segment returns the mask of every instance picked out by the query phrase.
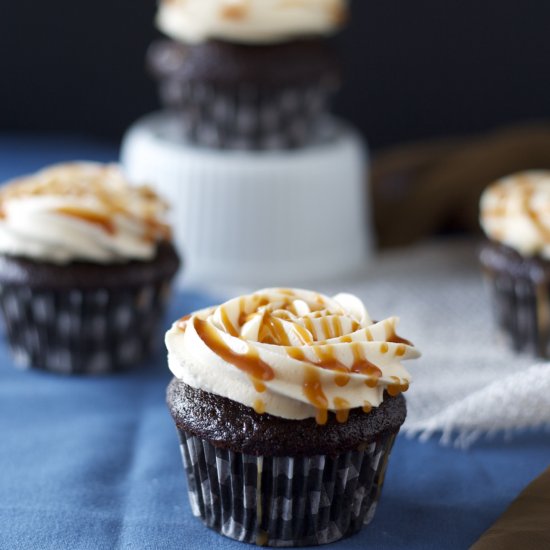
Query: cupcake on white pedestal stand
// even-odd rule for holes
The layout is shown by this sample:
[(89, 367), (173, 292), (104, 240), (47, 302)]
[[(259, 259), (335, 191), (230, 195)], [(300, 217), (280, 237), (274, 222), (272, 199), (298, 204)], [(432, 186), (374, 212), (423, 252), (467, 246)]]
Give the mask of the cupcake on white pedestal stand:
[(151, 114), (135, 124), (126, 135), (122, 150), (122, 164), (130, 179), (149, 183), (171, 202), (174, 239), (183, 255), (185, 264), (184, 277), (190, 283), (220, 283), (253, 285), (294, 284), (349, 275), (365, 266), (371, 250), (370, 210), (367, 192), (367, 159), (361, 140), (354, 131), (344, 124), (337, 124), (332, 139), (291, 151), (224, 151), (199, 148), (186, 143), (179, 131), (179, 122), (170, 112)]
[(346, 16), (346, 0), (305, 0), (298, 4), (267, 0), (161, 0), (157, 20), (158, 27), (171, 38), (154, 43), (149, 53), (148, 66), (159, 81), (161, 97), (168, 110), (144, 117), (127, 132), (122, 149), (122, 163), (131, 180), (148, 182), (171, 201), (174, 237), (185, 260), (184, 279), (192, 284), (269, 285), (295, 285), (345, 276), (362, 268), (369, 258), (371, 247), (370, 209), (368, 192), (366, 150), (353, 128), (328, 116), (328, 99), (339, 83), (339, 70), (325, 36), (339, 29)]

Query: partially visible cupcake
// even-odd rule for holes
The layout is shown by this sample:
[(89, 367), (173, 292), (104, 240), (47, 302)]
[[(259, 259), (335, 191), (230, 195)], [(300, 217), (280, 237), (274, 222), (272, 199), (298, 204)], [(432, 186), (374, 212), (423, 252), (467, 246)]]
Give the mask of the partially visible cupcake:
[(34, 367), (62, 373), (102, 373), (130, 367), (147, 357), (153, 349), (172, 279), (179, 267), (179, 260), (171, 239), (170, 227), (164, 222), (167, 206), (149, 187), (130, 185), (116, 166), (91, 163), (73, 163), (57, 165), (0, 187), (0, 306), (4, 317), (9, 342), (16, 362), (23, 367)]
[(251, 149), (284, 149), (302, 146), (322, 134), (330, 96), (339, 85), (339, 66), (326, 38), (341, 28), (346, 18), (347, 0), (303, 0), (297, 1), (265, 0), (161, 0), (156, 21), (158, 28), (172, 39), (155, 42), (148, 53), (148, 66), (160, 83), (161, 98), (166, 105), (180, 112), (184, 132), (193, 143), (216, 148)]
[(402, 393), (409, 388), (410, 375), (400, 362), (420, 356), (412, 344), (396, 335), (396, 317), (379, 322), (372, 321), (359, 298), (342, 293), (332, 299), (311, 291), (288, 289), (266, 289), (190, 315), (176, 322), (166, 336), (170, 369), (175, 376), (168, 389), (168, 405), (178, 430), (193, 514), (217, 532), (239, 541), (272, 546), (300, 546), (330, 543), (353, 534), (372, 519), (381, 490), (391, 448), (407, 413)]
[(480, 258), (493, 292), (498, 324), (513, 348), (518, 351), (527, 351), (541, 357), (550, 357), (550, 171), (528, 171), (509, 176), (498, 181), (486, 189), (481, 200), (480, 224), (489, 240), (482, 247)]

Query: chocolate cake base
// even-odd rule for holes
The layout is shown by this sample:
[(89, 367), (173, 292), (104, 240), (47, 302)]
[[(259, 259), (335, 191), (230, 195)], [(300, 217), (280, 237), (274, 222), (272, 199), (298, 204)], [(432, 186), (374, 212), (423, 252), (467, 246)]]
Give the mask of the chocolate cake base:
[(178, 254), (170, 243), (162, 243), (154, 259), (146, 262), (133, 261), (124, 264), (106, 265), (78, 262), (63, 266), (7, 256), (0, 257), (0, 308), (3, 314), (9, 343), (16, 363), (22, 367), (32, 367), (67, 374), (101, 374), (131, 367), (143, 360), (153, 351), (158, 341), (158, 332), (169, 294), (171, 281), (179, 266)]
[(298, 421), (287, 420), (269, 415), (259, 415), (251, 409), (227, 399), (194, 389), (174, 379), (168, 389), (168, 403), (178, 429), (192, 512), (208, 527), (230, 538), (252, 544), (281, 547), (327, 544), (355, 534), (372, 520), (382, 488), (391, 449), (406, 413), (404, 397), (386, 397), (382, 405), (368, 414), (360, 410), (351, 411), (349, 423), (338, 424), (332, 414), (326, 426), (318, 426), (313, 419)]
[(209, 442), (217, 447), (252, 455), (273, 456), (295, 456), (336, 455), (356, 448), (373, 440), (381, 434), (396, 433), (406, 418), (406, 404), (403, 396), (391, 397), (386, 394), (383, 403), (367, 415), (362, 409), (352, 409), (347, 423), (338, 423), (334, 414), (330, 412), (327, 424), (322, 426), (317, 424), (314, 418), (302, 420), (290, 420), (266, 414), (260, 415), (250, 408), (229, 399), (193, 388), (174, 377), (168, 388), (167, 400), (170, 411), (178, 429), (185, 431)]
[(550, 262), (539, 257), (524, 257), (511, 248), (502, 244), (488, 241), (483, 246), (480, 252), (480, 260), (492, 292), (496, 320), (501, 331), (511, 347), (517, 351), (524, 351), (543, 358), (550, 358)]

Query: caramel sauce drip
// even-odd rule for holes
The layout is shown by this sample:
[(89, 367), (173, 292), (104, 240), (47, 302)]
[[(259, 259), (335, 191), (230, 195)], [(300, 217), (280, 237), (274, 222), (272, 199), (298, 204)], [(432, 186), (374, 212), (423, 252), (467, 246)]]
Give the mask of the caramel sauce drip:
[(388, 385), (387, 391), (390, 396), (395, 397), (409, 389), (409, 384), (405, 381), (402, 382), (398, 377), (392, 376), (392, 380), (396, 383)]
[(249, 377), (251, 382), (258, 393), (264, 393), (267, 389), (266, 385), (262, 382), (252, 377)]
[(274, 379), (275, 374), (272, 368), (260, 358), (258, 351), (249, 344), (247, 353), (243, 354), (239, 354), (230, 349), (218, 334), (215, 329), (206, 322), (196, 317), (194, 320), (194, 326), (197, 333), (206, 346), (223, 359), (248, 375), (253, 378), (262, 381), (269, 381)]
[(304, 344), (309, 345), (313, 344), (313, 339), (310, 333), (305, 329), (301, 326), (297, 324), (294, 324), (293, 327), (294, 330), (300, 339)]
[[(149, 242), (154, 242), (158, 239), (165, 240), (171, 240), (172, 236), (172, 231), (169, 225), (163, 223), (151, 218), (147, 218), (142, 220), (146, 227), (143, 239)], [(131, 217), (135, 219), (135, 215)]]
[(365, 401), (363, 407), (363, 411), (367, 414), (371, 412), (373, 407), (371, 403), (367, 401)]
[(290, 346), (291, 343), (288, 336), (285, 331), (283, 324), (280, 320), (266, 313), (263, 318), (260, 327), (258, 339), (259, 343), (264, 343), (276, 345)]
[(187, 327), (187, 323), (191, 318), (192, 315), (186, 315), (178, 320), (176, 324), (177, 328), (184, 333)]
[(545, 226), (540, 219), (539, 214), (531, 205), (531, 200), (533, 196), (535, 190), (529, 182), (524, 183), (525, 191), (522, 208), (525, 212), (537, 230), (545, 241), (548, 242), (550, 241), (550, 229)]
[(322, 317), (324, 318), (321, 318), (321, 328), (323, 332), (323, 334), (327, 339), (332, 337), (332, 333), (330, 325), (328, 320), (326, 317)]
[(348, 401), (337, 396), (334, 400), (334, 404), (336, 411), (336, 416), (337, 422), (342, 423), (347, 422), (349, 417), (351, 405)]
[(227, 333), (234, 337), (238, 337), (239, 335), (238, 331), (235, 328), (230, 320), (226, 310), (222, 307), (219, 308), (220, 314), (221, 322), (224, 328)]
[(115, 234), (116, 229), (115, 225), (108, 215), (103, 214), (90, 210), (82, 208), (67, 206), (56, 208), (54, 211), (60, 214), (78, 219), (98, 226), (110, 235)]
[(313, 337), (315, 339), (317, 339), (317, 334), (314, 323), (313, 322), (311, 318), (305, 316), (304, 321), (305, 327)]
[(266, 410), (266, 405), (264, 401), (260, 399), (256, 399), (253, 404), (253, 408), (256, 413), (260, 415), (261, 415), (265, 414)]
[(368, 360), (364, 356), (362, 348), (360, 343), (354, 342), (352, 345), (352, 351), (354, 358), (354, 363), (350, 371), (368, 376), (367, 385), (369, 385), (369, 381), (374, 381), (374, 387), (376, 387), (378, 379), (383, 374), (380, 368)]
[(399, 336), (395, 330), (395, 325), (392, 324), (390, 327), (386, 326), (386, 341), (390, 343), (403, 344), (406, 346), (413, 346), (412, 342)]
[(326, 424), (328, 417), (328, 400), (323, 390), (319, 374), (314, 368), (306, 367), (304, 374), (303, 390), (306, 397), (309, 401), (317, 410), (317, 414), (316, 419), (318, 424), (322, 425)]
[(247, 18), (249, 13), (249, 7), (247, 1), (241, 0), (239, 3), (228, 4), (221, 7), (221, 17), (225, 19), (237, 21), (242, 20)]
[[(167, 204), (162, 201), (150, 187), (129, 185), (119, 170), (110, 165), (102, 165), (94, 167), (81, 167), (79, 163), (66, 163), (48, 168), (30, 176), (14, 181), (0, 190), (0, 204), (7, 200), (43, 196), (71, 197), (75, 198), (90, 197), (99, 203), (100, 212), (84, 207), (72, 206), (62, 206), (51, 210), (62, 215), (70, 216), (100, 227), (108, 234), (115, 234), (116, 228), (113, 219), (115, 215), (120, 214), (128, 219), (145, 225), (143, 240), (149, 242), (159, 239), (169, 240), (172, 236), (170, 226), (155, 219), (158, 213), (167, 209)], [(132, 201), (137, 201), (137, 212), (128, 207)]]
[(351, 378), (350, 374), (344, 373), (339, 373), (335, 375), (334, 380), (336, 385), (340, 387), (344, 387), (345, 386), (350, 382)]

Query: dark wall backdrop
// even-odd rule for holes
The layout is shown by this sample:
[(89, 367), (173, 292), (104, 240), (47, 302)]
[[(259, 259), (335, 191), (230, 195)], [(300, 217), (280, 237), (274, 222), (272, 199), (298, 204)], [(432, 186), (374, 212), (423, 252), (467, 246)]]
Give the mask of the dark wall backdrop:
[[(349, 28), (338, 38), (346, 73), (346, 86), (335, 101), (335, 110), (357, 124), (375, 147), (416, 139), (456, 133), (473, 133), (511, 122), (550, 116), (550, 2), (530, 0), (355, 0)], [(149, 43), (158, 34), (153, 27), (155, 0), (57, 0), (51, 3), (40, 0), (0, 0), (0, 131), (63, 132), (82, 133), (119, 139), (125, 127), (141, 115), (158, 107), (154, 85), (144, 72), (144, 54)]]

